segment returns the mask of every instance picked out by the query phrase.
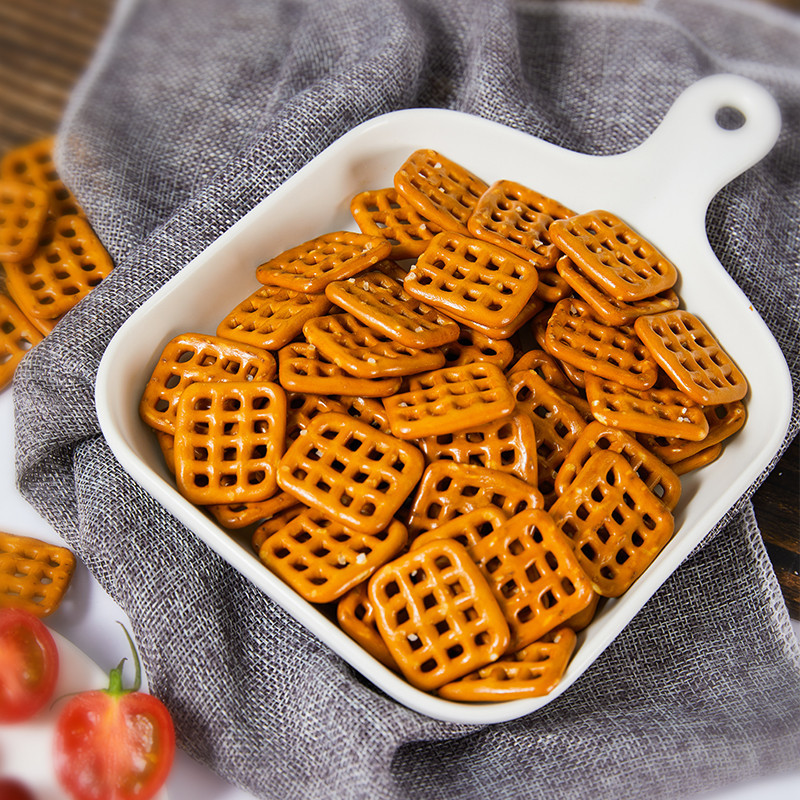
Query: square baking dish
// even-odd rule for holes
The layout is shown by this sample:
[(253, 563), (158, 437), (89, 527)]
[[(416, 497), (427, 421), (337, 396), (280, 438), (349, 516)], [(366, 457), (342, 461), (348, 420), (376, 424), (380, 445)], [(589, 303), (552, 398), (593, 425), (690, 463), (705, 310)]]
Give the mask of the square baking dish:
[[(121, 327), (105, 351), (96, 380), (96, 406), (103, 435), (125, 471), (184, 525), (374, 684), (398, 702), (425, 715), (447, 721), (478, 724), (502, 722), (536, 711), (570, 688), (753, 482), (780, 447), (789, 423), (792, 402), (791, 381), (783, 355), (763, 321), (714, 256), (705, 233), (707, 204), (719, 189), (765, 155), (776, 141), (781, 119), (774, 99), (760, 86), (737, 76), (719, 75), (701, 80), (683, 92), (645, 143), (624, 154), (599, 157), (572, 152), (485, 119), (449, 110), (421, 109), (394, 112), (363, 123), (330, 146), (240, 220), (149, 299)], [(151, 430), (142, 423), (137, 412), (142, 390), (165, 343), (181, 332), (214, 333), (221, 318), (259, 286), (254, 274), (257, 265), (286, 249), (330, 230), (357, 229), (348, 210), (351, 198), (358, 192), (392, 185), (393, 174), (413, 150), (433, 147), (490, 183), (501, 178), (518, 181), (580, 212), (601, 208), (614, 212), (651, 241), (676, 264), (681, 275), (678, 290), (684, 305), (706, 323), (749, 380), (748, 422), (714, 464), (683, 477), (674, 537), (645, 574), (619, 599), (606, 601), (590, 626), (579, 635), (577, 650), (558, 688), (547, 697), (488, 704), (456, 703), (419, 691), (369, 655), (322, 612), (304, 600), (260, 563), (246, 538), (225, 530), (178, 493)], [(738, 108), (746, 122), (733, 131), (716, 124), (719, 109)]]

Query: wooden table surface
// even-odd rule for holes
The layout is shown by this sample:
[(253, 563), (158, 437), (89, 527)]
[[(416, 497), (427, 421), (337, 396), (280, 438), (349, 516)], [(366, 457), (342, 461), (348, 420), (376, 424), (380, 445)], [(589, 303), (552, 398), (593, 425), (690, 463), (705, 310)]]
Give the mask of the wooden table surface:
[[(110, 16), (112, 0), (0, 0), (0, 155), (12, 148), (41, 138), (55, 132), (71, 89), (87, 65)], [(800, 619), (800, 512), (797, 507), (800, 496), (800, 450), (798, 437), (756, 494), (754, 502), (759, 524), (791, 615), (795, 619)], [(796, 10), (800, 5), (799, 0), (772, 0), (776, 4)]]

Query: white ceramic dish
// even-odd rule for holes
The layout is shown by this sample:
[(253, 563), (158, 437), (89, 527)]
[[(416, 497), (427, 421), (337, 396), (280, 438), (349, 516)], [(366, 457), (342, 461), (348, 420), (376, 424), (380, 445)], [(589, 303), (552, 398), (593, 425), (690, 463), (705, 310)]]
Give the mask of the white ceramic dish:
[[(28, 721), (14, 724), (0, 725), (0, 776), (14, 778), (23, 783), (38, 800), (63, 800), (65, 795), (56, 777), (52, 755), (56, 720), (66, 700), (59, 703), (49, 704)], [(106, 688), (108, 684), (108, 675), (79, 649), (68, 640), (51, 629), (59, 653), (59, 674), (52, 698), (60, 698), (76, 692)], [(166, 790), (162, 789), (153, 800), (168, 800)]]
[[(362, 124), (338, 140), (238, 222), (144, 304), (118, 331), (101, 361), (96, 384), (97, 409), (102, 430), (115, 455), (133, 478), (200, 538), (383, 691), (405, 705), (428, 716), (454, 722), (491, 723), (521, 717), (544, 706), (575, 682), (763, 470), (782, 442), (791, 412), (791, 381), (782, 353), (757, 313), (714, 256), (704, 230), (708, 203), (721, 187), (763, 157), (773, 146), (781, 124), (776, 102), (762, 87), (740, 77), (723, 75), (703, 79), (682, 93), (651, 137), (631, 152), (599, 158), (569, 151), (484, 119), (445, 110), (402, 110)], [(477, 705), (457, 704), (420, 692), (376, 661), (325, 617), (262, 566), (244, 540), (226, 532), (178, 494), (153, 437), (138, 417), (138, 400), (163, 344), (182, 331), (214, 332), (221, 317), (258, 287), (254, 268), (273, 254), (327, 231), (355, 227), (349, 213), (349, 200), (361, 190), (391, 185), (394, 172), (413, 150), (424, 147), (437, 149), (490, 182), (502, 178), (514, 179), (581, 211), (606, 207), (630, 223), (676, 263), (682, 275), (679, 291), (686, 307), (702, 318), (750, 379), (749, 422), (715, 464), (685, 478), (682, 499), (676, 511), (676, 534), (654, 564), (621, 599), (608, 602), (579, 640), (579, 647), (558, 689), (546, 698)], [(714, 121), (718, 110), (728, 105), (742, 111), (746, 123), (736, 130), (725, 130)]]

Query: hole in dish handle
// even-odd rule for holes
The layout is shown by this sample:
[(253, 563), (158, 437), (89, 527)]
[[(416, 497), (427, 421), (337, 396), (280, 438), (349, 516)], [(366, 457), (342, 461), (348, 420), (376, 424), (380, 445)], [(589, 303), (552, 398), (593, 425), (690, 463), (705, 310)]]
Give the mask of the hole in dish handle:
[(660, 163), (660, 179), (665, 182), (685, 181), (705, 209), (713, 196), (727, 183), (763, 158), (773, 146), (780, 132), (781, 118), (777, 103), (770, 93), (761, 85), (740, 76), (721, 74), (705, 78), (691, 85), (678, 97), (654, 132), (636, 151), (636, 160), (644, 159), (651, 169)]

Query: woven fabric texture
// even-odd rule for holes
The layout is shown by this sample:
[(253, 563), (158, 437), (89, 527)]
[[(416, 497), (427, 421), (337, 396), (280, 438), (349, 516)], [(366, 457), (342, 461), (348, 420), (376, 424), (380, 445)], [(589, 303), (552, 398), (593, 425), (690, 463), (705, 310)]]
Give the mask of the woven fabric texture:
[[(182, 748), (261, 798), (400, 800), (406, 798), (682, 798), (741, 780), (796, 768), (800, 760), (800, 655), (747, 498), (743, 499), (578, 682), (541, 712), (510, 723), (479, 727), (441, 723), (410, 712), (382, 695), (166, 513), (121, 470), (100, 433), (93, 403), (94, 379), (104, 348), (128, 315), (240, 217), (344, 132), (377, 114), (408, 107), (440, 106), (484, 116), (570, 149), (595, 154), (621, 153), (644, 141), (682, 90), (708, 73), (732, 72), (756, 79), (776, 96), (785, 122), (771, 155), (721, 191), (708, 212), (709, 237), (720, 260), (767, 321), (784, 351), (797, 388), (800, 224), (800, 24), (796, 16), (741, 1), (667, 0), (639, 5), (485, 0), (228, 0), (122, 0), (94, 63), (74, 96), (60, 134), (58, 165), (118, 266), (22, 363), (14, 383), (18, 478), (21, 491), (64, 537), (131, 618), (152, 690), (172, 709)], [(797, 389), (790, 438), (798, 431)]]

